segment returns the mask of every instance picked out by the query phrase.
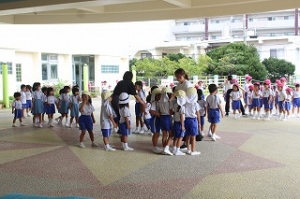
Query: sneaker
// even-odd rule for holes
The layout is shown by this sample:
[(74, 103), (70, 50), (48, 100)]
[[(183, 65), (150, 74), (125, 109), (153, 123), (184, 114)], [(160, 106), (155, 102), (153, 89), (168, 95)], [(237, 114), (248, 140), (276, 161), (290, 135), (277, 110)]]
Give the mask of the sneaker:
[(39, 126), (39, 128), (43, 128), (42, 124), (39, 124), (38, 128)]
[(183, 151), (177, 150), (174, 154), (174, 155), (178, 156), (182, 156), (187, 154), (182, 152)]
[(208, 137), (212, 137), (212, 134), (210, 129), (208, 132), (208, 136), (207, 134)]
[(139, 132), (139, 134), (144, 134), (144, 130), (142, 128)]
[(128, 146), (126, 147), (124, 147), (123, 150), (126, 151), (133, 151), (134, 149)]
[(27, 126), (25, 124), (21, 123), (20, 126)]
[(187, 149), (187, 146), (188, 145), (184, 144), (179, 148), (182, 149)]
[(191, 155), (192, 151), (190, 150), (188, 150), (187, 153), (189, 155)]
[(85, 148), (85, 145), (82, 143), (80, 143), (79, 147), (81, 148)]
[(93, 144), (90, 146), (94, 147), (98, 147), (99, 146), (95, 143), (91, 143)]
[(286, 117), (281, 120), (283, 121), (287, 121), (287, 118)]
[(136, 134), (139, 133), (139, 129), (137, 127), (132, 133)]
[(204, 131), (201, 132), (202, 137), (204, 137)]
[(105, 145), (105, 150), (108, 151), (116, 151), (116, 149), (115, 149), (110, 146), (106, 147)]
[(164, 151), (158, 147), (153, 147), (152, 149), (152, 153), (153, 152), (157, 154), (160, 154)]
[(163, 154), (172, 156), (174, 154), (168, 149), (170, 148), (166, 148), (163, 150)]
[(214, 138), (217, 139), (221, 139), (221, 137), (216, 134), (214, 134)]
[(216, 137), (214, 135), (211, 137), (213, 141), (217, 141)]
[(195, 151), (193, 152), (191, 152), (190, 155), (195, 156), (196, 155), (200, 155), (201, 153), (202, 152)]
[(27, 114), (27, 117), (31, 117), (30, 114)]
[(13, 124), (12, 127), (17, 127), (17, 125), (15, 124)]
[[(256, 120), (256, 119), (255, 115), (252, 119), (252, 120)], [(258, 116), (258, 118), (259, 118), (259, 117)]]
[(76, 127), (77, 128), (79, 128), (79, 124), (77, 122)]
[(71, 128), (72, 127), (68, 124), (65, 124), (66, 129), (67, 128)]

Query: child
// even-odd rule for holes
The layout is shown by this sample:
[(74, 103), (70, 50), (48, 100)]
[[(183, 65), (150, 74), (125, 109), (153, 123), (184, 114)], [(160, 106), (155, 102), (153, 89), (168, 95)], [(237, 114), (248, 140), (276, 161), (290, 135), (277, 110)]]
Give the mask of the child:
[[(241, 103), (241, 97), (242, 97), (240, 92), (239, 90), (239, 86), (236, 82), (233, 86), (233, 90), (230, 94), (230, 97), (232, 101), (232, 106), (233, 112), (235, 119), (236, 119), (240, 118), (241, 114), (241, 106), (240, 101)], [(238, 111), (238, 114), (235, 112)]]
[(33, 98), (32, 100), (33, 106), (32, 110), (34, 115), (33, 120), (33, 124), (34, 126), (42, 128), (42, 119), (41, 115), (44, 111), (43, 96), (43, 94), (41, 90), (41, 84), (39, 82), (35, 82), (33, 86), (33, 92), (32, 96)]
[(268, 121), (270, 120), (270, 110), (272, 109), (273, 97), (273, 93), (270, 87), (271, 83), (272, 82), (268, 79), (267, 78), (264, 82), (264, 85), (262, 93), (264, 107), (266, 115), (265, 114), (265, 119), (263, 120)]
[(32, 94), (31, 87), (30, 85), (26, 85), (26, 93), (25, 91), (26, 97), (26, 109), (27, 117), (30, 117), (29, 111), (30, 113), (32, 106)]
[(72, 94), (74, 95), (70, 96), (70, 105), (71, 115), (69, 127), (70, 128), (72, 127), (73, 119), (75, 118), (76, 125), (77, 129), (79, 127), (78, 123), (79, 113), (79, 102), (81, 101), (79, 93), (79, 88), (77, 87), (73, 87), (72, 90)]
[[(275, 107), (276, 110), (275, 115), (278, 115), (279, 113), (279, 111), (278, 102), (279, 104), (278, 99), (278, 88), (276, 87), (274, 91), (275, 97), (274, 95)], [(276, 84), (279, 85), (277, 84), (282, 84), (280, 80), (276, 80)]]
[(209, 130), (210, 128), (211, 136), (212, 140), (215, 141), (220, 138), (217, 134), (216, 136), (217, 125), (220, 121), (220, 111), (223, 118), (224, 114), (224, 113), (221, 106), (221, 100), (217, 94), (218, 92), (218, 87), (214, 84), (210, 84), (208, 88), (210, 94), (207, 98), (206, 100), (207, 104), (207, 114), (208, 120), (211, 124)]
[(18, 118), (20, 122), (20, 126), (24, 126), (26, 125), (22, 123), (23, 111), (22, 103), (20, 99), (21, 97), (21, 93), (19, 92), (15, 92), (14, 95), (15, 100), (13, 101), (12, 106), (12, 114), (14, 114), (13, 124), (12, 127), (17, 127), (17, 125), (15, 123)]
[(93, 113), (95, 109), (93, 107), (89, 92), (84, 91), (82, 94), (82, 101), (79, 106), (79, 110), (81, 114), (81, 115), (79, 118), (79, 124), (81, 132), (80, 139), (80, 143), (79, 147), (81, 148), (85, 148), (85, 146), (83, 142), (86, 131), (88, 131), (90, 138), (92, 142), (92, 147), (98, 147), (98, 146), (94, 141), (93, 127), (93, 123), (95, 123), (95, 119)]
[(204, 134), (204, 119), (206, 115), (206, 110), (207, 104), (205, 100), (204, 101), (204, 97), (202, 89), (198, 89), (197, 91), (198, 97), (198, 103), (200, 110), (199, 109), (200, 115), (200, 122), (201, 126), (200, 129), (200, 133), (202, 136), (203, 138)]
[(47, 88), (47, 92), (45, 100), (46, 108), (46, 113), (48, 116), (48, 126), (50, 127), (54, 127), (53, 122), (52, 124), (53, 120), (53, 114), (55, 114), (55, 106), (57, 106), (57, 99), (54, 95), (54, 89), (52, 87), (48, 87), (50, 88)]
[(286, 100), (285, 107), (287, 114), (286, 118), (287, 120), (290, 116), (291, 105), (293, 93), (293, 90), (290, 88), (286, 88), (286, 92), (287, 96)]
[(249, 86), (252, 85), (251, 80), (252, 82), (252, 77), (250, 75), (246, 75), (245, 79), (244, 90), (245, 91), (244, 94), (245, 110), (247, 108), (249, 104), (248, 101)]
[[(147, 131), (149, 131), (150, 127), (151, 129), (150, 124), (151, 116), (150, 112), (151, 106), (151, 95), (148, 95), (146, 98), (146, 106), (144, 114), (144, 123), (147, 128)], [(149, 134), (150, 135), (152, 135), (151, 131)]]
[(186, 137), (185, 141), (188, 149), (187, 154), (192, 155), (201, 155), (199, 154), (202, 153), (195, 150), (196, 138), (197, 133), (198, 135), (198, 130), (200, 127), (200, 115), (199, 111), (200, 109), (197, 103), (198, 98), (197, 94), (197, 90), (194, 88), (188, 88), (186, 94), (185, 115), (185, 121)]
[(179, 91), (175, 92), (176, 102), (173, 107), (174, 117), (173, 131), (175, 144), (174, 145), (174, 155), (187, 155), (180, 150), (181, 144), (181, 142), (185, 135), (185, 123), (184, 125), (185, 119), (185, 106), (184, 106), (186, 102), (186, 93), (182, 90), (177, 90)]
[(49, 88), (45, 87), (41, 87), (43, 88), (41, 89), (43, 94), (43, 98), (42, 99), (44, 104), (43, 109), (42, 118), (42, 122), (45, 122), (44, 117), (45, 113), (46, 115), (47, 109), (47, 104), (45, 102), (47, 95), (47, 89)]
[(255, 86), (251, 84), (250, 86), (249, 84), (249, 89), (246, 96), (247, 96), (247, 104), (250, 117), (251, 116), (253, 115), (252, 112), (253, 107), (252, 106), (252, 98), (254, 87)]
[(300, 118), (300, 83), (295, 83), (295, 90), (293, 92), (293, 115), (295, 111), (296, 109), (297, 111), (297, 117)]
[(164, 87), (162, 90), (162, 92), (160, 100), (158, 104), (158, 108), (160, 115), (160, 121), (162, 133), (163, 133), (162, 138), (162, 144), (164, 148), (163, 154), (172, 156), (174, 154), (170, 151), (169, 147), (172, 141), (172, 124), (171, 109), (169, 100), (171, 96), (172, 92), (172, 90), (168, 87)]
[[(287, 95), (285, 90), (283, 90), (283, 85), (282, 83), (278, 83), (277, 86), (278, 103), (279, 112), (279, 115), (277, 119), (277, 120), (284, 121), (288, 120), (287, 119), (286, 117), (285, 108), (287, 106), (285, 106), (287, 98)], [(283, 119), (282, 117), (283, 114)]]
[[(143, 107), (137, 100), (135, 105), (136, 123), (136, 130), (132, 133), (143, 134), (144, 132), (143, 112), (144, 113)], [(136, 83), (135, 81), (135, 88), (139, 97), (144, 101), (145, 101), (146, 95), (145, 97), (145, 93), (143, 89), (143, 83), (141, 81), (137, 81)], [(140, 125), (140, 129), (139, 127)]]
[(101, 128), (103, 139), (103, 141), (105, 145), (105, 150), (108, 151), (114, 151), (117, 149), (112, 148), (109, 143), (109, 138), (111, 135), (112, 129), (115, 128), (116, 130), (117, 126), (117, 125), (114, 120), (114, 116), (115, 114), (111, 105), (112, 98), (110, 96), (113, 94), (107, 91), (105, 91), (101, 93), (102, 103), (100, 117)]
[(22, 84), (20, 88), (21, 88), (20, 94), (21, 94), (20, 100), (22, 104), (22, 118), (25, 119), (26, 119), (25, 114), (26, 109), (27, 109), (26, 94), (26, 85)]
[(162, 148), (161, 150), (158, 146), (158, 141), (160, 133), (161, 128), (160, 125), (160, 115), (158, 107), (158, 102), (160, 101), (161, 95), (162, 90), (160, 88), (156, 88), (152, 90), (152, 88), (151, 87), (152, 92), (151, 93), (151, 106), (150, 113), (152, 116), (150, 120), (151, 130), (152, 134), (152, 141), (153, 147), (152, 151), (157, 154), (161, 154), (162, 152)]
[(131, 114), (130, 113), (129, 106), (130, 98), (128, 94), (124, 92), (120, 94), (119, 99), (119, 108), (120, 118), (119, 127), (121, 134), (121, 139), (123, 150), (127, 151), (131, 151), (134, 150), (134, 149), (128, 146), (128, 136), (130, 133), (131, 126), (130, 121)]
[(59, 123), (61, 126), (64, 118), (64, 117), (66, 118), (65, 125), (65, 127), (69, 127), (68, 116), (69, 111), (69, 107), (70, 97), (68, 93), (70, 92), (70, 88), (69, 86), (65, 86), (62, 92), (62, 93), (59, 98), (60, 99), (59, 104), (61, 115), (62, 116), (60, 121)]
[[(57, 104), (58, 113), (61, 115), (59, 117), (55, 119), (58, 123), (60, 125), (62, 124), (60, 123), (62, 118), (60, 100), (58, 97), (58, 106)], [(61, 96), (64, 90), (65, 89), (60, 89), (59, 94), (59, 96)]]
[[(261, 99), (262, 93), (260, 89), (260, 84), (261, 83), (258, 82), (254, 83), (254, 87), (251, 100), (252, 102), (253, 114), (253, 118), (251, 119), (256, 120), (254, 119), (260, 120), (260, 115), (261, 103)], [(256, 114), (256, 110), (257, 112), (257, 117)]]

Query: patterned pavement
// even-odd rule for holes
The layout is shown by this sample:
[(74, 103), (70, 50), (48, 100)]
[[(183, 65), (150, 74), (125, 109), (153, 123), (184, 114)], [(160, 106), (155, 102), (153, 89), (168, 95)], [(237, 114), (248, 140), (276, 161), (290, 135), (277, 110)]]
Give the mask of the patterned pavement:
[[(57, 126), (51, 129), (47, 128), (32, 128), (30, 119), (26, 119), (26, 127), (11, 128), (12, 115), (9, 110), (0, 110), (0, 195), (15, 192), (30, 194), (60, 196), (73, 195), (97, 198), (105, 198), (207, 198), (299, 198), (300, 170), (300, 144), (299, 118), (291, 118), (287, 122), (271, 121), (253, 121), (248, 118), (242, 118), (238, 121), (231, 118), (224, 118), (219, 127), (219, 134), (222, 138), (219, 142), (212, 142), (208, 137), (197, 144), (197, 149), (203, 153), (199, 156), (189, 156), (173, 157), (161, 155), (156, 155), (150, 152), (151, 146), (151, 137), (147, 135), (130, 135), (128, 144), (136, 149), (132, 152), (122, 152), (119, 139), (115, 134), (111, 139), (111, 144), (120, 150), (113, 152), (105, 152), (103, 146), (99, 123), (95, 127), (96, 142), (102, 145), (97, 148), (92, 148), (87, 135), (85, 142), (87, 149), (82, 149), (77, 146), (80, 132), (74, 128), (70, 129)], [(99, 118), (100, 106), (96, 106), (96, 118)], [(93, 104), (100, 105), (100, 100), (95, 100)]]

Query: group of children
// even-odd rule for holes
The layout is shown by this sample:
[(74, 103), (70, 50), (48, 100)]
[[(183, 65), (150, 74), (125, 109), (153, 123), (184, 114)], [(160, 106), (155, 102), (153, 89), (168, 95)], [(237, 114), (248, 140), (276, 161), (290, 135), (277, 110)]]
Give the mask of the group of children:
[[(292, 114), (299, 118), (300, 118), (300, 83), (295, 83), (295, 88), (293, 89), (288, 87), (286, 78), (282, 77), (280, 80), (276, 80), (275, 84), (272, 85), (272, 82), (267, 78), (263, 83), (257, 82), (252, 83), (252, 76), (246, 76), (246, 82), (244, 88), (240, 87), (238, 83), (233, 84), (233, 90), (230, 95), (232, 101), (232, 105), (233, 113), (236, 120), (241, 116), (241, 98), (244, 98), (245, 102), (245, 107), (248, 107), (249, 113), (252, 117), (253, 120), (259, 120), (262, 118), (267, 121), (271, 118), (274, 107), (276, 112), (275, 115), (279, 117), (275, 119), (281, 121), (286, 121)], [(265, 114), (262, 117), (261, 110), (264, 109)]]

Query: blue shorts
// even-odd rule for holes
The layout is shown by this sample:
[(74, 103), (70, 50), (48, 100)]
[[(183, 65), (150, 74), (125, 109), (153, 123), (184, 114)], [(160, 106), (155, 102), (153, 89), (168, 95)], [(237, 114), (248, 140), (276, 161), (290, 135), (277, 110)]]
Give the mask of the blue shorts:
[(160, 125), (160, 118), (155, 116), (152, 116), (151, 120), (150, 118), (150, 122), (151, 132), (154, 133), (160, 133), (161, 128)]
[(263, 105), (263, 99), (260, 99), (260, 106), (262, 109)]
[(280, 111), (285, 110), (285, 102), (281, 101), (278, 101), (278, 107)]
[(212, 124), (220, 123), (220, 110), (218, 109), (209, 109), (208, 114), (208, 122), (210, 122)]
[(194, 136), (198, 135), (198, 123), (196, 118), (187, 118), (185, 119), (185, 123), (186, 135), (189, 136)]
[(65, 101), (62, 101), (60, 107), (61, 105), (60, 109), (60, 113), (63, 114), (68, 114), (69, 112), (69, 102)]
[(130, 135), (130, 129), (127, 128), (126, 122), (122, 123), (119, 124), (119, 129), (121, 133), (122, 136), (126, 136)]
[(174, 138), (183, 138), (185, 136), (185, 132), (183, 131), (182, 130), (182, 126), (180, 122), (174, 122), (173, 127), (173, 134)]
[(22, 108), (25, 109), (27, 108), (27, 103), (23, 104), (22, 103)]
[(257, 107), (255, 108), (260, 107), (261, 107), (261, 100), (257, 98), (254, 98), (252, 101), (252, 107), (254, 108)]
[(32, 100), (26, 100), (27, 108), (32, 108)]
[(55, 112), (55, 105), (53, 104), (47, 104), (45, 105), (46, 109), (46, 114), (50, 115), (48, 114), (54, 114)]
[(160, 120), (160, 124), (162, 132), (163, 131), (171, 131), (172, 129), (172, 117), (169, 115), (161, 115)]
[(150, 120), (152, 119), (144, 119), (144, 123), (148, 129), (151, 129), (151, 125), (149, 124), (151, 123)]
[(300, 107), (300, 98), (294, 98), (293, 101), (293, 106), (296, 107)]
[(79, 117), (79, 105), (77, 104), (72, 104), (72, 107), (70, 116), (73, 117)]
[(204, 126), (205, 121), (205, 117), (204, 116), (200, 116), (200, 125), (203, 126)]
[(240, 100), (236, 101), (233, 101), (232, 104), (232, 109), (235, 110), (240, 110), (241, 107)]
[(135, 106), (135, 114), (137, 117), (141, 117), (143, 114), (141, 111), (141, 104), (140, 103), (136, 103)]
[(285, 110), (289, 111), (290, 109), (291, 111), (291, 102), (285, 102)]
[(15, 109), (14, 113), (14, 117), (15, 119), (19, 119), (23, 117), (23, 113), (22, 109)]
[(105, 137), (110, 137), (111, 135), (112, 130), (110, 129), (101, 129), (102, 133), (102, 136)]
[(270, 101), (270, 105), (268, 102), (269, 98), (263, 98), (263, 102), (265, 110), (266, 109), (272, 109), (273, 108), (272, 105), (272, 100)]
[(93, 121), (91, 116), (89, 115), (81, 115), (79, 118), (79, 124), (80, 128), (79, 129), (83, 131), (87, 130), (88, 131), (92, 131), (93, 129)]

